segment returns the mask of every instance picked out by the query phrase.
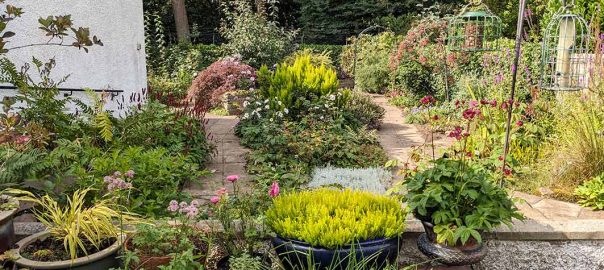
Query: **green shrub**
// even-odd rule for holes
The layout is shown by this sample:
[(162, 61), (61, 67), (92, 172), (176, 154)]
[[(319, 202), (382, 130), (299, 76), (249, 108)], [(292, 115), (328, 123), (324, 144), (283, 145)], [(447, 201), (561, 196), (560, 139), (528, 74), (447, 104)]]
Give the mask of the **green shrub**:
[(575, 190), (575, 194), (580, 198), (579, 204), (585, 207), (589, 207), (595, 210), (604, 210), (604, 174), (602, 174), (586, 182), (580, 186)]
[(158, 102), (148, 101), (141, 109), (137, 109), (125, 118), (117, 122), (114, 146), (118, 148), (122, 148), (130, 146), (138, 146), (150, 149), (161, 147), (166, 148), (167, 152), (181, 154), (188, 159), (202, 166), (211, 159), (214, 148), (207, 139), (205, 129), (202, 121), (181, 112), (177, 112)]
[(352, 44), (345, 46), (348, 48), (346, 52), (342, 54), (342, 59), (343, 69), (349, 74), (353, 73), (354, 65), (354, 47), (357, 46), (357, 52), (356, 71), (353, 75), (355, 79), (355, 87), (362, 91), (374, 93), (380, 93), (386, 90), (390, 83), (390, 72), (389, 63), (390, 55), (396, 45), (397, 41), (400, 37), (391, 32), (386, 32), (373, 36), (363, 36), (358, 39), (352, 39)]
[(330, 69), (325, 66), (313, 66), (311, 57), (307, 55), (297, 57), (292, 65), (282, 64), (277, 66), (276, 71), (272, 72), (264, 65), (258, 72), (259, 91), (262, 98), (268, 100), (268, 105), (274, 111), (281, 111), (288, 115), (295, 117), (302, 114), (301, 110), (305, 107), (305, 103), (313, 101), (323, 96), (334, 95), (339, 85), (336, 73), (334, 69)]
[(133, 170), (136, 174), (131, 183), (134, 187), (130, 195), (130, 206), (134, 212), (151, 216), (157, 216), (165, 213), (169, 201), (182, 197), (181, 191), (185, 183), (192, 181), (197, 181), (199, 177), (208, 172), (199, 169), (198, 165), (187, 160), (186, 156), (179, 154), (172, 154), (163, 148), (147, 150), (141, 147), (127, 147), (129, 148), (115, 150), (105, 153), (91, 161), (89, 171), (84, 175), (80, 175), (81, 179), (78, 183), (82, 186), (100, 186), (104, 176), (111, 175), (116, 171), (124, 171)]
[(423, 65), (415, 61), (405, 61), (400, 64), (393, 75), (394, 77), (393, 84), (393, 88), (404, 93), (414, 96), (417, 99), (427, 95), (436, 95), (435, 87), (433, 84), (434, 80), (431, 71)]
[(288, 56), (283, 60), (283, 64), (289, 65), (293, 65), (298, 58), (308, 56), (310, 57), (312, 65), (317, 67), (324, 66), (330, 69), (334, 69), (334, 62), (326, 51), (316, 51), (307, 48), (296, 51)]
[(130, 240), (131, 246), (127, 247), (132, 251), (140, 255), (162, 257), (181, 253), (194, 248), (193, 244), (188, 237), (184, 237), (180, 231), (174, 227), (166, 223), (162, 223), (158, 225), (144, 224), (137, 225), (135, 233)]
[(344, 103), (342, 109), (344, 117), (348, 123), (357, 123), (358, 126), (364, 126), (370, 129), (379, 129), (386, 110), (373, 102), (370, 96), (353, 91), (351, 91), (351, 95), (347, 102)]
[(296, 32), (289, 31), (278, 26), (276, 22), (268, 21), (266, 17), (260, 14), (253, 12), (248, 2), (242, 0), (238, 0), (231, 3), (225, 3), (223, 11), (225, 16), (220, 29), (221, 34), (227, 41), (223, 46), (224, 51), (230, 55), (236, 54), (241, 55), (243, 61), (252, 66), (257, 68), (263, 65), (272, 66), (277, 63), (290, 52)]
[(340, 67), (341, 56), (343, 48), (343, 46), (341, 45), (336, 45), (314, 44), (303, 44), (301, 45), (300, 46), (300, 50), (304, 50), (308, 49), (315, 53), (324, 53), (328, 55), (330, 57), (331, 61), (335, 67), (339, 69)]
[(281, 237), (303, 241), (317, 247), (332, 249), (357, 242), (381, 238), (395, 238), (401, 236), (404, 231), (404, 225), (406, 213), (399, 202), (395, 199), (373, 194), (368, 192), (353, 191), (349, 190), (341, 191), (329, 189), (320, 189), (312, 191), (303, 191), (280, 196), (274, 199), (273, 205), (266, 213), (268, 225)]

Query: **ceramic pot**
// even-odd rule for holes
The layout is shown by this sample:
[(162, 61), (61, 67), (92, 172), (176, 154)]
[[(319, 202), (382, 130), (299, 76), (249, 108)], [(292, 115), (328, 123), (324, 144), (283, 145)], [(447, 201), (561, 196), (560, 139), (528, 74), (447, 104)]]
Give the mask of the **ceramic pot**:
[(8, 200), (8, 202), (15, 205), (16, 207), (10, 210), (0, 211), (0, 254), (4, 253), (7, 250), (11, 248), (15, 241), (14, 225), (13, 221), (15, 215), (19, 209), (19, 201), (15, 198), (4, 195), (0, 198)]
[(50, 232), (44, 231), (25, 238), (17, 243), (18, 248), (15, 251), (17, 257), (16, 264), (20, 269), (25, 268), (33, 270), (42, 269), (51, 269), (55, 270), (59, 269), (80, 270), (94, 270), (115, 268), (119, 267), (119, 261), (116, 257), (117, 252), (121, 249), (124, 236), (109, 247), (96, 253), (83, 257), (71, 260), (47, 262), (35, 261), (22, 257), (21, 253), (24, 249), (26, 247), (37, 240), (43, 240), (50, 236)]
[(365, 241), (352, 245), (344, 246), (338, 249), (326, 249), (318, 247), (314, 247), (305, 242), (277, 237), (272, 239), (272, 243), (282, 263), (289, 269), (309, 269), (308, 262), (311, 261), (317, 269), (324, 269), (330, 267), (336, 266), (335, 269), (347, 269), (349, 263), (354, 255), (356, 262), (363, 262), (370, 268), (380, 269), (389, 264), (395, 263), (400, 248), (399, 239), (380, 239)]
[(472, 238), (464, 245), (453, 246), (453, 247), (443, 244), (438, 244), (436, 240), (436, 234), (434, 231), (434, 226), (432, 223), (425, 221), (421, 221), (424, 227), (425, 233), (421, 234), (417, 241), (417, 246), (422, 253), (431, 259), (437, 260), (440, 263), (450, 266), (460, 266), (471, 265), (480, 262), (487, 254), (487, 250), (483, 245)]

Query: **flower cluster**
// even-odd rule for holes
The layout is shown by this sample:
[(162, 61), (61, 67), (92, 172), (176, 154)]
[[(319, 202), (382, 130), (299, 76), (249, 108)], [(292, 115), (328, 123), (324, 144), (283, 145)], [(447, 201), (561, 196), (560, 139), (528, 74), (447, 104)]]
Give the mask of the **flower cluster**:
[(135, 173), (133, 170), (130, 170), (123, 174), (119, 171), (114, 172), (112, 175), (105, 176), (103, 179), (104, 182), (107, 186), (107, 190), (110, 192), (118, 190), (130, 189), (133, 187), (131, 183), (125, 180), (130, 180), (134, 177)]
[(169, 212), (182, 214), (191, 219), (195, 218), (199, 213), (199, 207), (200, 205), (199, 201), (195, 200), (191, 201), (190, 205), (189, 203), (183, 201), (179, 203), (179, 202), (175, 200), (171, 200), (169, 204), (168, 208), (167, 208)]
[(269, 196), (272, 198), (274, 198), (278, 196), (280, 192), (280, 188), (278, 183), (277, 182), (273, 182), (269, 191)]
[(422, 104), (428, 106), (432, 105), (436, 103), (436, 99), (433, 96), (429, 95), (424, 97), (420, 100), (421, 105)]

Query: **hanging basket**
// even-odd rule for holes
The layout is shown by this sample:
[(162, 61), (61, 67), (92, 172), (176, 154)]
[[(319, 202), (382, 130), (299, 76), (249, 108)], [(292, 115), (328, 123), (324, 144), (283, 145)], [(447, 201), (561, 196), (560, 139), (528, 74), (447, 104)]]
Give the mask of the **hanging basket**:
[(564, 6), (554, 15), (546, 30), (542, 45), (541, 77), (540, 82), (540, 87), (545, 90), (562, 91), (576, 91), (586, 89), (588, 85), (589, 73), (589, 68), (592, 62), (592, 56), (589, 52), (591, 36), (587, 22), (580, 16), (569, 12), (569, 6)]
[(480, 2), (476, 3), (471, 3), (465, 6), (459, 14), (449, 20), (447, 35), (447, 44), (450, 51), (474, 52), (485, 51), (493, 51), (499, 49), (498, 39), (501, 37), (501, 19), (492, 13), (484, 3)]

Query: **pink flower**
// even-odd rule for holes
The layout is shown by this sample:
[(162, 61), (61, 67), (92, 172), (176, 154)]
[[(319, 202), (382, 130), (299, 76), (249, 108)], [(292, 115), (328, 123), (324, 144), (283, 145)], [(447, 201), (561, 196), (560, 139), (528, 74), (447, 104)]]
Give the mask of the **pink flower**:
[(469, 102), (469, 106), (472, 108), (473, 108), (477, 107), (479, 103), (478, 102), (478, 101), (473, 100)]
[(189, 218), (193, 218), (196, 217), (199, 212), (197, 207), (196, 207), (192, 205), (188, 207), (187, 210), (186, 216)]
[(213, 204), (217, 204), (220, 200), (221, 199), (217, 196), (213, 196), (212, 198), (211, 196), (210, 202)]
[(226, 194), (227, 194), (227, 189), (223, 187), (216, 191), (216, 195), (218, 196), (222, 196)]
[(115, 171), (113, 175), (115, 177), (120, 177), (122, 175), (120, 171)]
[(168, 211), (173, 212), (174, 212), (178, 211), (179, 207), (179, 205), (177, 201), (176, 200), (172, 200), (172, 202), (171, 200), (168, 207)]
[(15, 140), (15, 143), (19, 145), (28, 143), (31, 139), (31, 137), (27, 135), (20, 135), (22, 136), (18, 136)]
[(128, 170), (124, 175), (129, 178), (133, 178), (135, 174), (136, 173), (132, 170)]
[(190, 205), (194, 207), (199, 207), (201, 205), (199, 201), (197, 200), (192, 200)]
[(226, 177), (226, 180), (232, 183), (234, 183), (238, 181), (239, 180), (239, 176), (237, 175), (230, 175)]
[(279, 186), (277, 182), (273, 182), (269, 191), (269, 196), (273, 198), (277, 197), (279, 195), (280, 191), (280, 190)]

